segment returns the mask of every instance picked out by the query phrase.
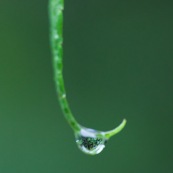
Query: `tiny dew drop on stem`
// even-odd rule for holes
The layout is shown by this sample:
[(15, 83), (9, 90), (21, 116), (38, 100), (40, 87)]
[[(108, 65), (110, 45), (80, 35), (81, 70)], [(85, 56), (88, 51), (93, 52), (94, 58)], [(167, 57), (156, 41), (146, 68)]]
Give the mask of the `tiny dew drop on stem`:
[(114, 129), (106, 132), (99, 131), (81, 126), (76, 120), (73, 115), (70, 108), (66, 97), (66, 93), (64, 84), (63, 73), (63, 50), (62, 46), (63, 40), (63, 16), (64, 0), (49, 0), (49, 5), (50, 27), (50, 38), (52, 51), (53, 59), (54, 75), (54, 79), (56, 84), (56, 88), (61, 108), (67, 121), (73, 130), (75, 135), (76, 142), (80, 150), (84, 152), (86, 154), (95, 155), (100, 153), (104, 148), (107, 141), (113, 136), (118, 133), (123, 129), (126, 124), (126, 120), (124, 119), (120, 125)]

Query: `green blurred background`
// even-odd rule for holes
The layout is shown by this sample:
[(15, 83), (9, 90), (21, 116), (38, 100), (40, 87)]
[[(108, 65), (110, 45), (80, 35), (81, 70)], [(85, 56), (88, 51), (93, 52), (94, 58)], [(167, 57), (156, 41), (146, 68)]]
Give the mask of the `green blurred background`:
[(111, 139), (102, 153), (96, 156), (88, 156), (79, 151), (74, 141), (73, 133), (64, 119), (57, 100), (53, 78), (52, 62), (49, 43), (48, 0), (0, 0), (0, 7), (0, 173), (86, 173), (90, 172), (109, 173), (173, 173), (173, 167), (173, 50), (173, 0), (147, 0), (143, 1), (131, 0), (84, 0), (65, 0), (64, 21), (64, 77), (68, 97), (73, 113), (82, 125), (100, 130), (110, 130), (119, 124), (125, 117), (128, 121), (126, 128), (119, 134)]

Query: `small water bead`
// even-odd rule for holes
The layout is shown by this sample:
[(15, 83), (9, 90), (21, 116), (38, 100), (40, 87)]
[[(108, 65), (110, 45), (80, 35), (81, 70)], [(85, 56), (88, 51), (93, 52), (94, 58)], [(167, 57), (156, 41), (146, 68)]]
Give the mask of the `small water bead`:
[(99, 154), (105, 147), (106, 141), (107, 143), (107, 138), (105, 138), (105, 137), (102, 133), (102, 132), (91, 129), (85, 128), (83, 127), (80, 131), (75, 134), (76, 140), (76, 142), (80, 150), (87, 154), (94, 155)]
[(54, 34), (54, 39), (58, 40), (59, 39), (59, 35), (57, 34), (58, 33)]

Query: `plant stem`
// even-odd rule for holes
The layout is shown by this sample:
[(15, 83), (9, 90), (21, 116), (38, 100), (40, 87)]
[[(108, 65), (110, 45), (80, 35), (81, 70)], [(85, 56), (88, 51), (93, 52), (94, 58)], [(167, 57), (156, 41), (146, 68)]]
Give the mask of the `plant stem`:
[(126, 119), (123, 119), (122, 123), (117, 127), (115, 129), (105, 132), (104, 133), (105, 136), (108, 140), (110, 138), (121, 131), (125, 126), (127, 122)]
[[(85, 127), (83, 127), (77, 122), (72, 113), (67, 100), (66, 95), (63, 76), (63, 50), (62, 46), (63, 42), (63, 16), (64, 0), (49, 0), (50, 4), (49, 5), (50, 19), (51, 45), (53, 57), (53, 62), (55, 79), (56, 87), (61, 108), (62, 108), (65, 117), (67, 121), (71, 127), (74, 131), (75, 132), (79, 132)], [(108, 139), (114, 135), (120, 132), (124, 127), (126, 123), (126, 122), (125, 118), (122, 123), (116, 128), (110, 131), (105, 132), (97, 131), (97, 135), (99, 136), (103, 136)]]
[(66, 94), (63, 77), (63, 50), (62, 46), (63, 42), (63, 16), (64, 0), (50, 0), (49, 9), (50, 17), (51, 33), (51, 43), (53, 58), (54, 73), (55, 77), (56, 88), (58, 95), (59, 101), (64, 114), (67, 121), (70, 125), (73, 130), (76, 131), (80, 131), (81, 127), (80, 126), (72, 114), (71, 110), (68, 103), (66, 96)]

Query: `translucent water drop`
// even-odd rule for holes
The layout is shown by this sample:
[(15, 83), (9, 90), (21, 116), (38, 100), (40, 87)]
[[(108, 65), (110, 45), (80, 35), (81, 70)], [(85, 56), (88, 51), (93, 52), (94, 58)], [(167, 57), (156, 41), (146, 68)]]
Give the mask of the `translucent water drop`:
[(82, 127), (84, 128), (81, 128), (80, 132), (78, 132), (75, 134), (76, 140), (76, 142), (80, 150), (87, 154), (94, 155), (99, 154), (104, 148), (107, 141), (107, 137), (106, 139), (105, 137), (102, 133), (102, 132), (91, 129), (86, 128)]

